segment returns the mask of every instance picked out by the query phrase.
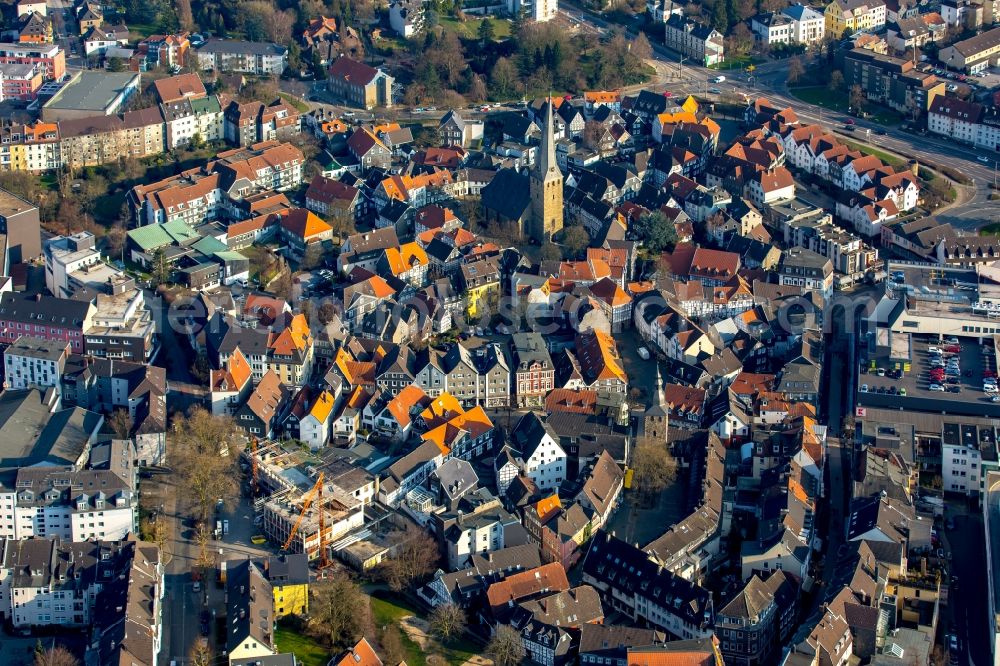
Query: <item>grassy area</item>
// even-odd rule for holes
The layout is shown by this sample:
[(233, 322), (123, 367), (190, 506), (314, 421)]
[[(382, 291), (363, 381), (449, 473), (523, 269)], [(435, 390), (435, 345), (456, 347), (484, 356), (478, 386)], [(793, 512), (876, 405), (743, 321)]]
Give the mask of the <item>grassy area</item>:
[(994, 223), (984, 226), (979, 229), (979, 235), (987, 235), (1000, 236), (1000, 223)]
[(450, 666), (460, 666), (474, 655), (481, 653), (481, 648), (465, 637), (450, 642), (446, 645), (436, 645), (423, 650), (400, 626), (401, 619), (408, 616), (425, 617), (422, 612), (410, 606), (403, 600), (397, 597), (390, 600), (384, 595), (376, 592), (377, 596), (371, 596), (371, 606), (373, 619), (377, 628), (382, 628), (386, 631), (398, 631), (405, 654), (407, 666), (426, 666), (428, 654), (440, 654)]
[(846, 95), (832, 91), (828, 88), (824, 86), (818, 86), (814, 87), (808, 87), (792, 88), (790, 92), (794, 96), (802, 101), (836, 111), (846, 113), (848, 108), (848, 100)]
[[(467, 39), (477, 38), (480, 24), (484, 19), (468, 19), (461, 21), (452, 17), (446, 17), (439, 20), (440, 25), (446, 29), (455, 33), (460, 37)], [(508, 20), (495, 19), (491, 19), (493, 24), (495, 39), (499, 40), (508, 38), (511, 33), (511, 24)]]
[(275, 641), (279, 652), (284, 653), (291, 652), (295, 655), (299, 663), (305, 666), (325, 666), (331, 657), (330, 652), (312, 639), (294, 630), (288, 626), (280, 623), (275, 631)]
[[(793, 96), (807, 103), (820, 106), (838, 112), (847, 113), (849, 109), (849, 99), (847, 94), (830, 90), (825, 86), (794, 87), (790, 91)], [(891, 109), (880, 107), (873, 107), (870, 111), (869, 119), (883, 125), (899, 125), (903, 120), (903, 116)]]
[(287, 93), (282, 92), (278, 95), (294, 108), (301, 113), (307, 113), (309, 110), (309, 106), (299, 99)]
[(876, 156), (888, 165), (897, 168), (905, 165), (906, 161), (901, 158), (870, 146), (842, 139), (843, 143), (853, 150), (857, 150), (869, 155)]
[(129, 23), (128, 25), (130, 36), (133, 40), (137, 38), (144, 38), (156, 33), (156, 28), (153, 24)]
[(736, 69), (744, 69), (748, 66), (758, 64), (762, 60), (749, 55), (742, 55), (744, 56), (727, 57), (724, 62), (710, 65), (709, 69), (726, 71)]

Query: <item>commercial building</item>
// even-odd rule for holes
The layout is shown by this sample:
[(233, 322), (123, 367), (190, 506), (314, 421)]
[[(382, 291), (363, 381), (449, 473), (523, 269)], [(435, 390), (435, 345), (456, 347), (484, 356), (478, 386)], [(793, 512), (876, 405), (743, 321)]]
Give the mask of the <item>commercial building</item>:
[(970, 74), (977, 73), (1000, 63), (1000, 26), (981, 33), (971, 38), (956, 42), (939, 50), (938, 60), (951, 69), (958, 69)]
[(42, 120), (49, 122), (83, 118), (101, 115), (109, 115), (117, 113), (123, 108), (130, 97), (139, 91), (140, 83), (140, 74), (131, 72), (108, 72), (97, 70), (84, 70), (76, 73), (42, 108)]
[(936, 96), (945, 94), (945, 84), (931, 73), (919, 71), (912, 61), (881, 54), (865, 49), (858, 48), (850, 51), (844, 55), (844, 76), (848, 88), (858, 84), (869, 100), (888, 106), (912, 118), (919, 118), (926, 114)]
[(244, 73), (258, 75), (280, 75), (287, 67), (287, 48), (278, 44), (229, 40), (211, 39), (195, 51), (194, 56), (198, 67), (203, 70), (209, 70)]
[(381, 70), (343, 56), (333, 63), (328, 72), (327, 89), (332, 93), (344, 99), (350, 104), (367, 109), (378, 107), (391, 107), (393, 103), (392, 95), (393, 77)]

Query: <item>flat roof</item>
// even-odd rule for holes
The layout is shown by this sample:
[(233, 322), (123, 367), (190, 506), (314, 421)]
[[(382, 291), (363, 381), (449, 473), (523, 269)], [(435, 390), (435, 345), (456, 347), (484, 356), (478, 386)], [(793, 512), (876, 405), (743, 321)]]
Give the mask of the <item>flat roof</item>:
[(6, 190), (0, 188), (0, 217), (9, 217), (34, 209), (34, 205)]
[(45, 104), (44, 109), (88, 110), (103, 114), (109, 105), (128, 87), (138, 85), (140, 74), (132, 72), (81, 71), (79, 75), (70, 81)]
[[(931, 369), (928, 347), (938, 345), (937, 336), (930, 335), (910, 334), (909, 368), (898, 380), (887, 375), (881, 378), (874, 372), (863, 373), (859, 364), (857, 404), (863, 407), (879, 407), (889, 409), (937, 412), (945, 412), (959, 418), (963, 415), (1000, 419), (1000, 403), (993, 403), (989, 395), (983, 392), (982, 385), (985, 370), (996, 370), (996, 359), (993, 345), (985, 346), (969, 341), (964, 341), (958, 354), (960, 374), (951, 385), (960, 387), (960, 391), (955, 393), (929, 390), (929, 373)], [(907, 359), (895, 357), (892, 352), (896, 350), (894, 345), (891, 351), (885, 349), (869, 359), (876, 362), (876, 367), (888, 370), (902, 368)], [(903, 396), (876, 392), (878, 388), (887, 389), (893, 387), (906, 389), (907, 395)], [(868, 385), (868, 392), (859, 391), (862, 385)], [(902, 334), (892, 333), (894, 339)]]

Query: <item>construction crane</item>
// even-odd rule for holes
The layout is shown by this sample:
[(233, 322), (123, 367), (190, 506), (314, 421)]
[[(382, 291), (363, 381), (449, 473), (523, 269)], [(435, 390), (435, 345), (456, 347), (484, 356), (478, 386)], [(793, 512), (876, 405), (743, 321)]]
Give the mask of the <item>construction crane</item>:
[(309, 509), (315, 500), (317, 504), (319, 513), (319, 546), (320, 550), (319, 559), (319, 568), (324, 568), (330, 565), (327, 554), (325, 528), (325, 513), (323, 509), (322, 493), (324, 477), (322, 471), (318, 476), (316, 483), (305, 495), (302, 508), (294, 525), (281, 549), (287, 551), (299, 529)]
[(259, 473), (258, 468), (258, 456), (257, 437), (251, 437), (250, 444), (250, 451), (252, 474), (252, 496), (256, 497), (259, 489), (258, 480)]

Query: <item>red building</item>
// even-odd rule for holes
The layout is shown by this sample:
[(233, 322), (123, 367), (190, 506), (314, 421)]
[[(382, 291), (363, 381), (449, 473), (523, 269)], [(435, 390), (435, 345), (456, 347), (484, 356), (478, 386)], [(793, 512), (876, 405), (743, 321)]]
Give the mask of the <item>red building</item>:
[(73, 353), (82, 353), (84, 349), (84, 331), (90, 328), (94, 310), (93, 305), (88, 301), (80, 301), (41, 295), (33, 295), (17, 292), (8, 292), (0, 295), (0, 344), (11, 344), (24, 334), (48, 340), (68, 343)]

